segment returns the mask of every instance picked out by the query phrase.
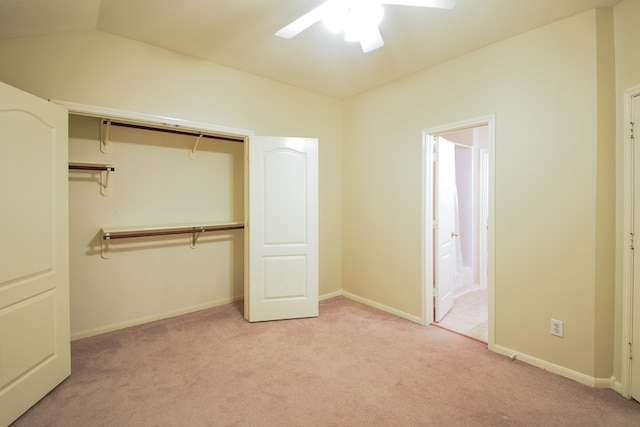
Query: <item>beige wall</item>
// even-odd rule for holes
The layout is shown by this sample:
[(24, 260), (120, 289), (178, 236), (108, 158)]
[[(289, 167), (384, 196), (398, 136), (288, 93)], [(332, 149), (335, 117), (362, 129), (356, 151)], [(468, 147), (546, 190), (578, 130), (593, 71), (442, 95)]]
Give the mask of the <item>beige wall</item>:
[(638, 52), (638, 45), (640, 38), (640, 27), (637, 23), (640, 16), (640, 3), (636, 0), (624, 0), (614, 8), (615, 24), (616, 66), (617, 92), (620, 93), (626, 89), (640, 84), (640, 55)]
[(617, 125), (616, 144), (616, 162), (618, 166), (616, 170), (616, 179), (617, 185), (616, 196), (616, 235), (620, 237), (616, 247), (616, 299), (615, 337), (614, 376), (619, 380), (621, 375), (622, 347), (622, 338), (621, 334), (623, 318), (621, 317), (622, 307), (622, 283), (623, 277), (622, 260), (625, 253), (627, 240), (624, 236), (623, 224), (624, 202), (623, 184), (624, 180), (623, 170), (624, 160), (624, 134), (623, 130), (628, 125), (624, 123), (624, 91), (640, 84), (640, 56), (638, 48), (640, 41), (640, 2), (636, 0), (624, 0), (614, 8), (615, 36), (616, 96), (616, 121)]
[[(615, 350), (620, 349), (620, 274), (616, 281), (615, 313), (612, 256), (614, 173), (611, 116), (612, 91), (611, 12), (590, 11), (521, 35), (352, 98), (343, 103), (206, 62), (98, 32), (86, 32), (0, 42), (0, 80), (40, 96), (175, 117), (252, 130), (259, 134), (299, 135), (320, 137), (320, 294), (343, 290), (413, 316), (422, 316), (421, 249), (421, 141), (423, 129), (487, 115), (496, 114), (495, 239), (495, 343), (596, 378), (610, 378), (612, 357), (618, 377), (620, 355), (611, 349), (612, 326), (615, 318)], [(616, 93), (639, 83), (640, 61), (635, 45), (640, 38), (640, 4), (635, 0), (624, 0), (615, 9)], [(549, 336), (549, 317), (565, 320), (565, 339)], [(616, 236), (621, 234), (621, 168), (616, 169), (617, 197)], [(617, 164), (621, 163), (621, 97), (617, 97)], [(620, 256), (616, 257), (615, 272), (620, 273)]]
[[(0, 41), (0, 80), (41, 97), (159, 115), (255, 131), (257, 135), (309, 136), (319, 138), (320, 295), (341, 290), (341, 157), (342, 105), (340, 101), (216, 65), (211, 63), (100, 32), (80, 32), (40, 37)], [(176, 248), (167, 248), (158, 256), (158, 251), (140, 251), (128, 260), (122, 260), (126, 254), (119, 254), (116, 263), (122, 263), (123, 269), (118, 278), (130, 281), (128, 291), (110, 295), (100, 302), (83, 283), (91, 282), (93, 286), (108, 286), (91, 267), (95, 261), (100, 267), (99, 254), (91, 253), (91, 263), (71, 262), (72, 277), (82, 278), (82, 283), (72, 282), (72, 306), (83, 309), (72, 314), (72, 333), (76, 334), (121, 322), (190, 306), (196, 301), (202, 305), (234, 297), (238, 289), (226, 278), (222, 284), (213, 285), (214, 277), (183, 291), (163, 289), (167, 282), (181, 280), (180, 268), (157, 284), (156, 295), (151, 295), (151, 281), (162, 279), (159, 273), (142, 274), (174, 262)], [(97, 209), (91, 227), (98, 226), (100, 200), (96, 199), (87, 212)], [(196, 278), (198, 271), (211, 275), (213, 270), (203, 268), (185, 277)], [(82, 255), (84, 247), (72, 248), (72, 252)], [(148, 171), (139, 171), (141, 181), (147, 178)], [(136, 280), (143, 280), (142, 288), (136, 288)], [(115, 174), (116, 185), (124, 185)], [(216, 290), (204, 289), (208, 286), (217, 286)]]
[(596, 250), (594, 262), (595, 268), (594, 325), (594, 377), (606, 379), (612, 375), (613, 361), (615, 298), (615, 244), (616, 240), (615, 205), (615, 134), (615, 73), (614, 30), (613, 11), (608, 9), (597, 11), (596, 20), (597, 120), (597, 134), (596, 204), (595, 208), (596, 218), (595, 230)]
[[(608, 37), (610, 17), (591, 11), (521, 35), (345, 101), (345, 130), (343, 148), (343, 290), (416, 316), (421, 316), (421, 129), (496, 114), (495, 171), (495, 344), (595, 377), (610, 377), (611, 367), (602, 368), (598, 361), (610, 362), (612, 351), (595, 327), (596, 313), (610, 326), (613, 318), (613, 258), (597, 259), (601, 232), (613, 233), (612, 210), (600, 209), (609, 199), (601, 199), (600, 190), (613, 192), (610, 132), (600, 136), (597, 109), (600, 97), (596, 37)], [(549, 333), (550, 317), (565, 321), (565, 338), (552, 337)]]

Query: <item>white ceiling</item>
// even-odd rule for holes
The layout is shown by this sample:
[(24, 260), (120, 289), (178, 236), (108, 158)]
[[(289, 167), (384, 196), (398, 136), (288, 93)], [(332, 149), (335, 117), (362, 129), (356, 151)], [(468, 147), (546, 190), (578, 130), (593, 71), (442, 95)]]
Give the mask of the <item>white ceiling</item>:
[(278, 30), (325, 0), (0, 0), (0, 39), (29, 36), (76, 30), (99, 30), (187, 54), (250, 73), (334, 97), (345, 98), (512, 36), (595, 7), (612, 7), (622, 0), (459, 0), (454, 10), (447, 10), (385, 5), (385, 17), (379, 28), (386, 43), (383, 47), (367, 54), (363, 53), (358, 43), (345, 43), (340, 35), (331, 34), (319, 22), (290, 41), (273, 35)]

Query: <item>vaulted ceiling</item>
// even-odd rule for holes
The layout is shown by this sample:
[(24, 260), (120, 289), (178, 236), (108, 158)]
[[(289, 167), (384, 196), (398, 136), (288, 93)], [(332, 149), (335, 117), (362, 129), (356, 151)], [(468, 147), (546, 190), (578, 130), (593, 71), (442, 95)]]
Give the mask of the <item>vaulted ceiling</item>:
[(68, 31), (99, 30), (211, 61), (215, 63), (334, 97), (344, 98), (383, 84), (515, 35), (592, 8), (614, 7), (621, 0), (459, 0), (452, 10), (386, 5), (384, 19), (379, 27), (385, 42), (383, 47), (369, 53), (363, 53), (358, 43), (345, 43), (341, 35), (329, 33), (319, 22), (291, 40), (273, 36), (276, 31), (323, 2), (325, 0), (0, 0), (0, 39), (34, 36)]

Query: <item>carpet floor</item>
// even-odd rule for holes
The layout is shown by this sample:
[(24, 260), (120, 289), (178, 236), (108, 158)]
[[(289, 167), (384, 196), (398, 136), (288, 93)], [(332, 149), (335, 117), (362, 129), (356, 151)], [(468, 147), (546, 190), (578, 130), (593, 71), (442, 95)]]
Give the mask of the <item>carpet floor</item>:
[(491, 352), (482, 343), (433, 327), (425, 327), (342, 297), (321, 301), (319, 318), (249, 324), (243, 319), (241, 302), (72, 342), (72, 375), (15, 422), (14, 426), (437, 426), (640, 426), (640, 403), (625, 399), (612, 390), (592, 388)]

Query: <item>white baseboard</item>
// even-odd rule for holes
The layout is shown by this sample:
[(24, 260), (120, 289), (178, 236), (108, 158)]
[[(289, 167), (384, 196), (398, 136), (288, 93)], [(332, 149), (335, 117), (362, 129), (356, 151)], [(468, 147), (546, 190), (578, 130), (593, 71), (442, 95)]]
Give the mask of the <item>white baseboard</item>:
[(495, 345), (494, 350), (497, 353), (511, 357), (514, 357), (518, 360), (531, 365), (548, 371), (566, 378), (571, 379), (585, 385), (597, 388), (613, 388), (614, 386), (613, 378), (595, 378), (559, 365), (507, 348), (499, 345)]
[(337, 291), (325, 294), (319, 296), (319, 301), (321, 301), (332, 298), (340, 296), (344, 295), (343, 294), (342, 290), (339, 290)]
[(612, 389), (624, 397), (628, 399), (632, 398), (631, 397), (629, 391), (624, 388), (621, 382), (617, 379), (616, 380), (615, 376), (611, 378), (612, 385)]
[(214, 301), (203, 304), (187, 307), (172, 311), (139, 318), (131, 320), (84, 331), (75, 332), (71, 334), (71, 341), (94, 336), (118, 330), (151, 322), (170, 318), (199, 311), (232, 303), (243, 299), (243, 295)]
[[(515, 358), (523, 362), (576, 381), (585, 385), (597, 388), (611, 388), (622, 395), (622, 384), (614, 378), (596, 378), (508, 348), (496, 344), (493, 349), (496, 353)], [(174, 317), (202, 310), (232, 303), (243, 299), (243, 294), (232, 298), (224, 299), (151, 316), (136, 319), (107, 326), (73, 333), (70, 337), (72, 341), (150, 322)], [(345, 291), (341, 290), (319, 296), (320, 301), (336, 297), (342, 296), (419, 324), (425, 324), (422, 318), (393, 308), (359, 296)]]
[(373, 301), (367, 299), (345, 291), (342, 291), (342, 295), (345, 297), (364, 304), (381, 310), (419, 324), (424, 324), (423, 320), (421, 317), (413, 315)]
[[(228, 304), (244, 299), (244, 295), (240, 295), (232, 298), (228, 298), (207, 303), (188, 307), (172, 311), (139, 318), (127, 321), (87, 330), (71, 333), (71, 341), (94, 336), (118, 330), (151, 322), (170, 318)], [(343, 295), (343, 292), (340, 290), (335, 292), (330, 293), (319, 296), (319, 300), (323, 300)]]

